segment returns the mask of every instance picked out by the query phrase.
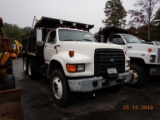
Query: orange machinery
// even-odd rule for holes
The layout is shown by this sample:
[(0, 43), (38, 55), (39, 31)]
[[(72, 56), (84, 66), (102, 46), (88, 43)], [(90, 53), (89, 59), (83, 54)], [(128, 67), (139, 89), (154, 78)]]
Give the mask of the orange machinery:
[(21, 105), (21, 89), (15, 89), (15, 79), (13, 73), (12, 65), (11, 48), (11, 44), (9, 39), (8, 38), (4, 38), (2, 29), (3, 25), (3, 22), (1, 16), (0, 19), (0, 120), (23, 120), (23, 117)]

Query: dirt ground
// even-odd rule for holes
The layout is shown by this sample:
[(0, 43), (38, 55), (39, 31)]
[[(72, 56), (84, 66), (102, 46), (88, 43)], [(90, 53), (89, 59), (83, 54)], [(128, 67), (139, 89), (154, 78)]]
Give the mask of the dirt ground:
[(60, 108), (55, 105), (53, 99), (52, 101), (51, 95), (49, 89), (49, 83), (44, 79), (40, 79), (35, 81), (31, 81), (28, 76), (26, 76), (22, 69), (22, 59), (18, 58), (13, 60), (14, 76), (15, 74), (17, 88), (23, 88), (22, 97), (22, 106), (23, 110), (24, 120), (160, 120), (160, 78), (154, 78), (148, 79), (145, 85), (139, 89), (135, 89), (124, 87), (118, 91), (112, 91), (112, 89), (104, 89), (96, 92), (96, 99), (91, 99), (88, 94), (77, 94), (76, 96), (70, 105), (64, 108)]

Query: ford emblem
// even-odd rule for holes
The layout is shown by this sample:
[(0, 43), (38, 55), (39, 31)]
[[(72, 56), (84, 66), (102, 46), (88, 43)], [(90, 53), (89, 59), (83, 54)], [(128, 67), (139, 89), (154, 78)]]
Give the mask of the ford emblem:
[(115, 62), (115, 59), (110, 59), (110, 62), (113, 63)]

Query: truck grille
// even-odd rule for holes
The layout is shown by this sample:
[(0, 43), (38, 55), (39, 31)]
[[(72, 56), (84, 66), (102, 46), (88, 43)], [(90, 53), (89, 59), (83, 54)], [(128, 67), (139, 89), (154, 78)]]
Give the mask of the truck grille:
[(95, 67), (94, 71), (96, 76), (97, 75), (104, 75), (108, 74), (107, 71), (107, 69), (112, 68), (116, 68), (118, 73), (121, 73), (125, 71), (125, 58), (123, 50), (117, 49), (96, 49), (95, 52), (94, 61)]

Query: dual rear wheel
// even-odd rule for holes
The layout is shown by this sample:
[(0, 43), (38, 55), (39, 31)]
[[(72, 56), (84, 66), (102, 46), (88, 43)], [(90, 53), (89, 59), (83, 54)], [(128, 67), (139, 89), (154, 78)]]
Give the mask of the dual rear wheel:
[(34, 80), (38, 78), (38, 74), (36, 66), (36, 61), (31, 59), (27, 59), (25, 56), (23, 59), (23, 69), (27, 76), (28, 74), (31, 80)]

